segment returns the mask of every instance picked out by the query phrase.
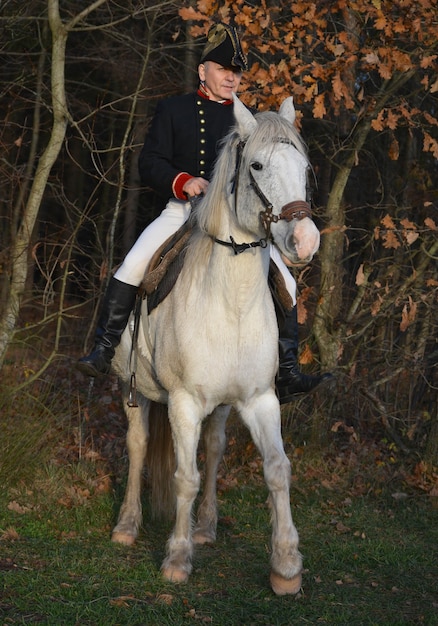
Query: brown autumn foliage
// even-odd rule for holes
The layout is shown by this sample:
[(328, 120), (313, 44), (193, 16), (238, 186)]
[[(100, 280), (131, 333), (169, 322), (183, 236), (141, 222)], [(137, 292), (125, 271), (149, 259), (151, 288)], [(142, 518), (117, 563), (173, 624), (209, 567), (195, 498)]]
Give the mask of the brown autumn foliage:
[[(314, 321), (301, 358), (304, 365), (318, 358), (322, 365), (354, 379), (360, 373), (358, 390), (372, 403), (389, 430), (399, 420), (406, 421), (407, 440), (413, 437), (411, 429), (414, 405), (428, 417), (432, 443), (438, 438), (435, 365), (437, 361), (436, 325), (437, 285), (437, 180), (432, 173), (438, 157), (437, 123), (437, 40), (436, 1), (426, 0), (414, 4), (405, 0), (307, 1), (258, 2), (201, 0), (179, 11), (182, 17), (190, 21), (194, 37), (204, 33), (207, 25), (216, 19), (233, 20), (242, 28), (251, 65), (242, 96), (249, 105), (264, 109), (276, 109), (283, 99), (292, 93), (299, 112), (299, 123), (310, 149), (316, 177), (315, 210), (324, 228), (318, 267), (301, 276), (300, 321)], [(425, 393), (427, 403), (419, 399)]]

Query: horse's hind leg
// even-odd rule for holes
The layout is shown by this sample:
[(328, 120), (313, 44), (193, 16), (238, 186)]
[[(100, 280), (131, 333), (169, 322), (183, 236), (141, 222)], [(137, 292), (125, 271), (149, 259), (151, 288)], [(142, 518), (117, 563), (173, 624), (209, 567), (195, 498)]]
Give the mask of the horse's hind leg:
[(172, 429), (177, 466), (174, 479), (176, 498), (176, 519), (173, 532), (167, 543), (167, 556), (164, 560), (161, 569), (163, 576), (167, 579), (174, 582), (186, 582), (192, 570), (191, 560), (193, 552), (192, 529), (192, 521), (191, 517), (193, 504), (199, 490), (200, 478), (196, 462), (197, 450), (203, 416), (199, 407), (190, 396), (180, 393), (177, 398), (169, 398), (169, 417)]
[(123, 503), (121, 507), (117, 524), (112, 533), (112, 541), (128, 545), (132, 545), (137, 537), (139, 528), (142, 522), (141, 489), (142, 474), (147, 447), (148, 433), (148, 423), (149, 401), (139, 394), (139, 407), (125, 409), (128, 420), (127, 443), (129, 465), (128, 480)]
[(251, 406), (245, 406), (241, 412), (242, 418), (250, 430), (254, 441), (262, 455), (264, 464), (264, 474), (270, 497), (272, 532), (271, 574), (270, 580), (273, 591), (278, 595), (297, 594), (301, 587), (302, 558), (298, 550), (298, 534), (292, 520), (289, 491), (290, 483), (290, 463), (285, 453), (281, 436), (281, 428), (280, 409), (278, 401), (273, 394), (266, 394)]
[(226, 406), (220, 406), (211, 414), (207, 421), (205, 428), (204, 436), (206, 455), (205, 479), (202, 499), (199, 506), (197, 521), (193, 534), (193, 541), (198, 544), (211, 543), (215, 541), (216, 537), (217, 519), (217, 507), (216, 486), (218, 466), (222, 459), (226, 444), (225, 428), (226, 422), (230, 412), (230, 407)]

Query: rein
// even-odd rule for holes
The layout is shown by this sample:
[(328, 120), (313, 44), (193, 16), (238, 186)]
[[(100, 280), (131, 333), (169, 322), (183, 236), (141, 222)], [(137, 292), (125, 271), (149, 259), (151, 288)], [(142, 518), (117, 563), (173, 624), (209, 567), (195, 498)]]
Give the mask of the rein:
[[(270, 237), (271, 224), (283, 219), (288, 223), (294, 219), (301, 220), (312, 216), (311, 207), (307, 201), (299, 200), (290, 202), (284, 205), (278, 215), (273, 213), (274, 208), (272, 204), (260, 188), (251, 170), (249, 174), (251, 182), (251, 187), (259, 198), (264, 206), (265, 210), (259, 213), (261, 223), (265, 231), (266, 236), (257, 241), (237, 244), (231, 235), (230, 242), (218, 239), (213, 237), (214, 241), (222, 245), (231, 247), (236, 255), (241, 253), (248, 249), (257, 247), (266, 248)], [(237, 215), (237, 198), (242, 157), (246, 142), (242, 139), (237, 145), (237, 151), (235, 172), (232, 181), (232, 187), (231, 191), (234, 195), (235, 212)], [(283, 138), (278, 138), (277, 142), (293, 144), (290, 140)]]

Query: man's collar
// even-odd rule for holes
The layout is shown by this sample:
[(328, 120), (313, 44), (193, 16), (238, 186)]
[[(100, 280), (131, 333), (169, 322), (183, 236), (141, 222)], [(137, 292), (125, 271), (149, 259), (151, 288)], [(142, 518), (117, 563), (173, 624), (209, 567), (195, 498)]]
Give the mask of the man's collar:
[[(205, 99), (210, 100), (209, 94), (208, 93), (205, 88), (202, 84), (200, 84), (197, 93), (199, 96)], [(221, 101), (216, 101), (219, 103), (217, 104), (230, 105), (234, 102), (230, 99), (229, 99)]]

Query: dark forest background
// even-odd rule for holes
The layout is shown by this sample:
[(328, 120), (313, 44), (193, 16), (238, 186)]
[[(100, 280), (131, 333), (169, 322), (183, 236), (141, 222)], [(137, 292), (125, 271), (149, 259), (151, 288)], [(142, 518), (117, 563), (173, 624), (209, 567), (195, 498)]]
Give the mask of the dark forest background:
[(56, 375), (68, 376), (76, 358), (90, 348), (98, 306), (111, 269), (120, 262), (141, 231), (162, 208), (150, 190), (140, 188), (137, 170), (138, 153), (158, 99), (194, 89), (197, 83), (196, 63), (211, 19), (237, 19), (252, 66), (243, 83), (241, 100), (260, 109), (276, 109), (284, 98), (293, 93), (301, 130), (314, 168), (313, 201), (315, 219), (322, 232), (321, 252), (313, 263), (296, 275), (300, 291), (300, 329), (302, 369), (307, 372), (330, 370), (336, 374), (336, 384), (326, 393), (303, 399), (285, 409), (285, 420), (310, 441), (324, 447), (331, 442), (373, 438), (424, 463), (438, 464), (437, 341), (438, 248), (437, 31), (436, 2), (372, 1), (340, 2), (265, 2), (87, 1), (6, 0), (1, 7), (0, 190), (0, 364), (3, 382), (12, 396), (24, 389), (36, 398), (42, 381), (57, 387)]

